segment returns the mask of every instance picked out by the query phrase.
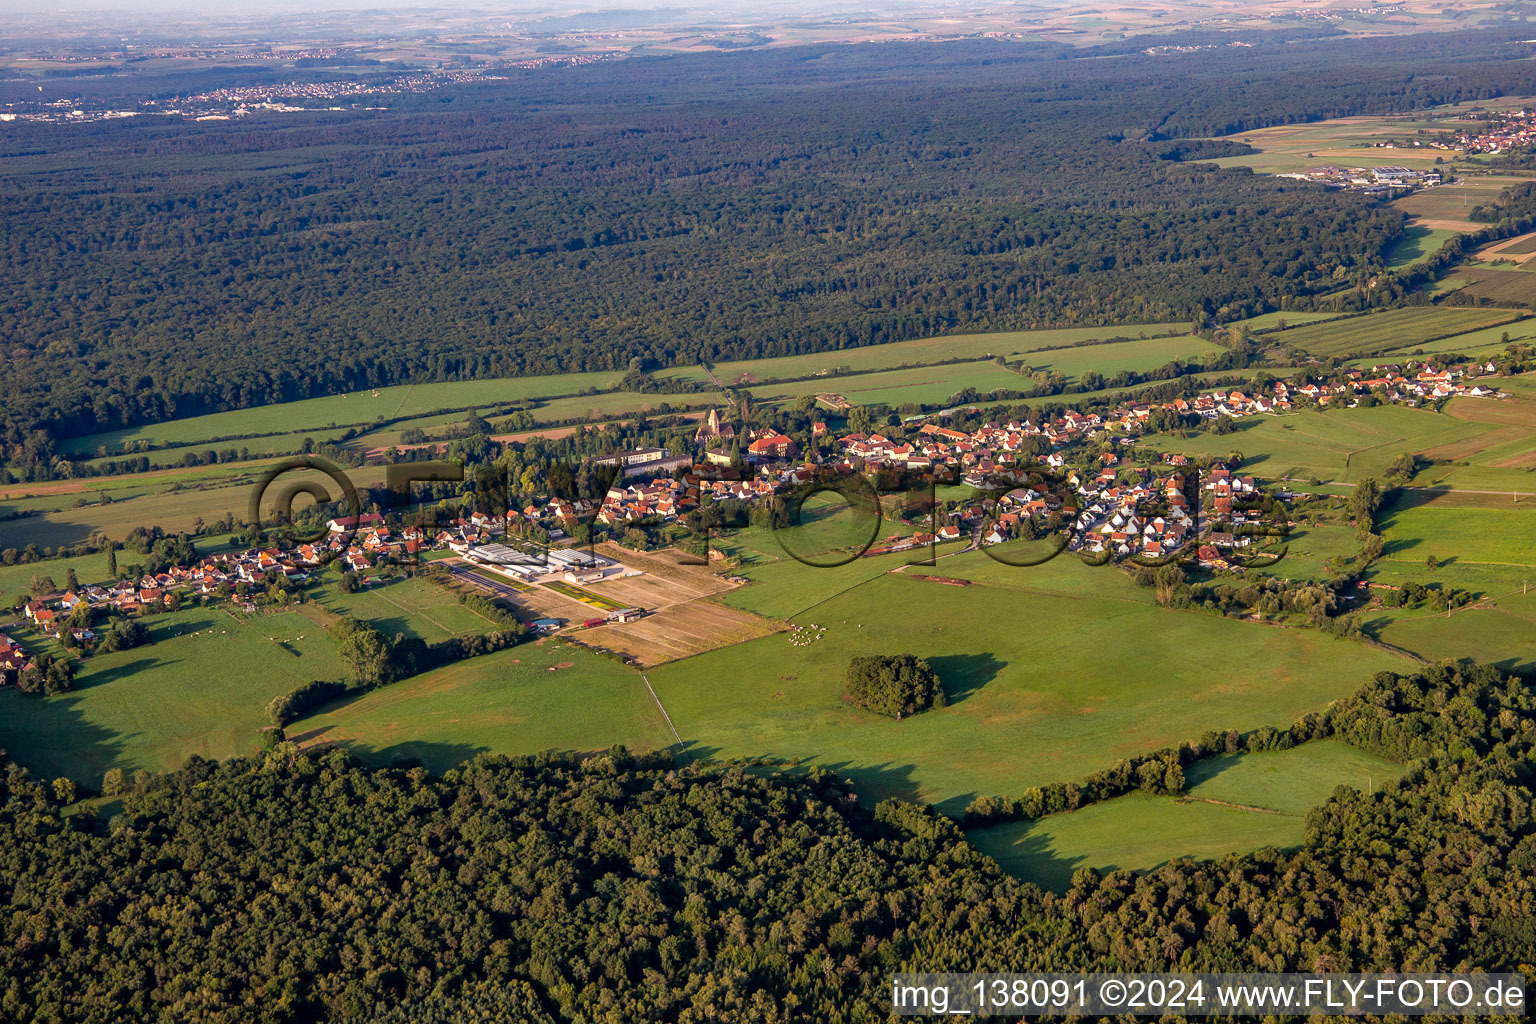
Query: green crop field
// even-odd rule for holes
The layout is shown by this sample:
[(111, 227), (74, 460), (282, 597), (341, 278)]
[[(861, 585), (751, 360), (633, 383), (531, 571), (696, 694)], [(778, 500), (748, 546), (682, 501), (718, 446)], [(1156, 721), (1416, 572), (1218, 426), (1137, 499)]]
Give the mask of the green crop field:
[(1350, 365), (1362, 368), (1384, 363), (1401, 362), (1404, 358), (1448, 353), (1471, 356), (1495, 356), (1503, 353), (1509, 344), (1536, 341), (1536, 317), (1472, 331), (1436, 341), (1411, 344), (1399, 349), (1389, 350), (1370, 357), (1352, 360)]
[[(543, 401), (534, 412), (540, 422), (619, 415), (655, 408), (662, 400), (678, 406), (707, 402), (707, 396), (661, 396), (628, 392), (581, 395), (587, 388), (606, 393), (623, 377), (620, 371), (597, 372), (396, 386), (202, 416), (63, 440), (59, 448), (68, 453), (114, 455), (139, 442), (155, 448), (204, 445), (248, 447), (258, 451), (294, 449), (307, 435), (325, 441), (349, 426), (364, 426), (380, 419), (415, 418), (394, 428), (437, 426), (458, 417), (440, 411), (498, 407), (520, 402)], [(716, 373), (725, 382), (749, 373), (758, 380), (803, 376), (846, 366), (856, 370), (875, 370), (923, 364), (967, 354), (1011, 356), (1090, 340), (1149, 337), (1155, 343), (1172, 328), (1164, 323), (939, 337), (818, 354), (719, 364)], [(1168, 356), (1148, 365), (1140, 355), (1105, 356), (1113, 364), (1118, 357), (1139, 364), (1122, 368), (1147, 368), (1202, 348), (1199, 340), (1186, 338)], [(664, 371), (662, 375), (707, 380), (701, 367)], [(1153, 343), (1147, 350), (1154, 359), (1161, 347)], [(219, 443), (217, 438), (247, 438)], [(394, 436), (376, 442), (390, 444)]]
[[(1029, 379), (987, 359), (971, 362), (880, 371), (849, 376), (749, 387), (756, 398), (782, 402), (802, 395), (829, 392), (839, 394), (856, 404), (942, 403), (967, 386), (983, 393), (996, 389), (1023, 390), (1033, 385)], [(1199, 338), (1183, 336), (1129, 341), (1021, 354), (1030, 369), (1055, 369), (1071, 380), (1090, 368), (1110, 376), (1123, 370), (1152, 370), (1176, 359), (1196, 359), (1221, 351), (1218, 347)]]
[(1108, 377), (1122, 371), (1145, 371), (1155, 369), (1175, 360), (1196, 361), (1223, 351), (1220, 346), (1192, 336), (1170, 337), (1045, 352), (1024, 359), (1034, 369), (1054, 369), (1072, 381), (1088, 370), (1095, 370)]
[(1390, 784), (1402, 775), (1403, 767), (1340, 743), (1320, 740), (1285, 751), (1237, 755), (1198, 762), (1188, 770), (1188, 800), (1135, 794), (1039, 820), (970, 830), (967, 839), (1015, 875), (1054, 891), (1065, 891), (1078, 868), (1146, 870), (1180, 857), (1208, 859), (1270, 846), (1282, 848), (1301, 845), (1306, 810), (1325, 802), (1339, 784), (1365, 791)]
[(1370, 476), (1384, 478), (1387, 467), (1401, 455), (1483, 435), (1488, 426), (1421, 409), (1385, 405), (1369, 408), (1306, 411), (1277, 417), (1253, 417), (1238, 421), (1236, 432), (1225, 435), (1201, 434), (1186, 438), (1157, 436), (1151, 441), (1157, 448), (1192, 455), (1224, 455), (1235, 450), (1244, 456), (1243, 469), (1268, 481), (1321, 479), (1355, 482)]
[(603, 390), (615, 387), (622, 376), (622, 370), (601, 372), (404, 385), (188, 418), (142, 427), (85, 436), (60, 442), (62, 451), (94, 454), (100, 447), (115, 453), (131, 442), (146, 442), (154, 446), (203, 443), (213, 438), (277, 433), (370, 423), (378, 419), (425, 414), (440, 410), (499, 405), (549, 396), (574, 394), (588, 388)]
[[(1037, 568), (1013, 568), (977, 552), (940, 557), (931, 574), (977, 579), (971, 587), (946, 586), (879, 570), (901, 565), (901, 555), (861, 560), (841, 569), (818, 570), (781, 560), (751, 573), (775, 578), (737, 592), (745, 602), (758, 587), (771, 588), (774, 609), (804, 627), (824, 627), (809, 644), (781, 634), (657, 667), (648, 674), (685, 741), (724, 756), (767, 754), (836, 766), (869, 793), (922, 798), (957, 812), (972, 795), (1079, 777), (1119, 757), (1171, 744), (1210, 728), (1281, 725), (1348, 692), (1381, 668), (1407, 668), (1406, 660), (1306, 630), (1281, 629), (1162, 609), (1114, 568), (1088, 568), (1069, 555)], [(909, 650), (931, 660), (952, 696), (951, 706), (897, 723), (850, 706), (842, 701), (842, 673), (853, 656)]]
[(1233, 322), (1234, 324), (1247, 325), (1253, 332), (1268, 331), (1284, 325), (1288, 327), (1314, 323), (1338, 318), (1341, 314), (1329, 312), (1311, 312), (1277, 311)]
[[(253, 486), (258, 482), (261, 465), (239, 464), (226, 467), (210, 467), (210, 479), (193, 487), (173, 478), (157, 487), (138, 488), (126, 477), (124, 494), (133, 495), (107, 504), (68, 507), (44, 514), (0, 522), (0, 547), (55, 546), (79, 543), (99, 531), (119, 541), (135, 527), (158, 525), (171, 532), (191, 530), (199, 519), (211, 523), (231, 513), (239, 520), (247, 519)], [(345, 471), (356, 487), (380, 486), (384, 481), (383, 466), (365, 466)], [(281, 485), (307, 479), (320, 483), (335, 498), (342, 496), (339, 486), (323, 473), (305, 471), (282, 475)], [(282, 487), (275, 487), (267, 496), (268, 502)], [(94, 492), (85, 492), (85, 497), (95, 497)]]
[(91, 657), (81, 667), (72, 692), (48, 698), (22, 694), (11, 687), (0, 691), (0, 749), (45, 777), (67, 775), (95, 788), (107, 768), (167, 770), (180, 766), (192, 753), (219, 759), (254, 751), (257, 731), (268, 723), (264, 708), (273, 697), (315, 679), (340, 678), (344, 669), (334, 644), (319, 626), (293, 611), (239, 618), (217, 608), (193, 608), (145, 619), (154, 642), (136, 649)]
[(638, 751), (665, 747), (674, 741), (637, 672), (571, 644), (548, 640), (454, 664), (363, 695), (289, 726), (288, 735), (299, 742), (342, 743), (369, 760), (386, 761), (401, 757), (416, 758), (439, 772), (483, 751), (525, 755), (549, 749), (592, 751), (620, 743)]
[[(1133, 339), (1166, 335), (1184, 325), (1152, 324), (1067, 328), (1027, 331), (953, 335), (801, 355), (718, 363), (714, 368), (715, 377), (728, 386), (750, 376), (745, 383), (820, 375), (831, 377), (841, 370), (859, 372), (926, 365), (958, 358), (989, 359), (1000, 354), (1010, 359), (1025, 353), (1115, 338)], [(658, 376), (703, 381), (710, 379), (702, 367), (685, 367), (658, 372)]]
[(1266, 340), (1320, 356), (1360, 357), (1377, 353), (1405, 349), (1444, 336), (1465, 333), (1514, 320), (1519, 315), (1516, 311), (1442, 307), (1414, 307), (1392, 310), (1318, 324), (1300, 326), (1266, 336)]
[(989, 360), (980, 360), (972, 362), (872, 372), (844, 378), (761, 385), (749, 389), (757, 400), (780, 402), (792, 400), (802, 395), (830, 392), (842, 395), (854, 404), (882, 404), (896, 406), (906, 403), (942, 403), (964, 388), (973, 388), (983, 393), (999, 389), (1022, 390), (1033, 385), (1029, 379)]
[(429, 580), (399, 576), (387, 581), (374, 583), (351, 594), (343, 594), (333, 583), (307, 591), (309, 601), (332, 614), (366, 620), (388, 636), (407, 635), (434, 642), (453, 636), (494, 631), (500, 627), (461, 604), (456, 593)]
[(576, 586), (560, 581), (542, 583), (542, 586), (583, 603), (604, 612), (616, 611), (627, 606), (621, 603)]
[(1387, 542), (1384, 560), (1414, 562), (1422, 570), (1427, 556), (1434, 555), (1440, 562), (1477, 563), (1505, 567), (1527, 573), (1536, 568), (1536, 505), (1495, 507), (1457, 507), (1447, 502), (1431, 501), (1421, 504), (1413, 504), (1411, 500), (1396, 503), (1378, 517), (1378, 528)]

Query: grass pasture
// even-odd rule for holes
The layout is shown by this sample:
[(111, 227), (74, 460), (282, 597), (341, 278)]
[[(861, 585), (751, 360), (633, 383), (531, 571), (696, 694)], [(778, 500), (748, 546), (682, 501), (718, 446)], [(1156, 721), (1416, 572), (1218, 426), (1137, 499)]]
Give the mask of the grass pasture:
[(335, 645), (321, 627), (294, 611), (239, 617), (217, 608), (193, 608), (145, 619), (154, 642), (133, 650), (94, 656), (82, 664), (72, 692), (44, 698), (21, 694), (13, 688), (0, 689), (0, 749), (44, 777), (67, 775), (95, 788), (107, 768), (167, 770), (179, 767), (192, 753), (217, 759), (253, 752), (257, 730), (269, 723), (264, 710), (270, 699), (314, 679), (339, 678), (344, 669)]
[(1401, 454), (1425, 450), (1480, 435), (1487, 426), (1415, 408), (1384, 405), (1375, 407), (1321, 411), (1309, 410), (1286, 416), (1249, 418), (1238, 422), (1236, 432), (1226, 435), (1201, 434), (1186, 438), (1155, 438), (1156, 447), (1189, 455), (1222, 455), (1235, 450), (1244, 454), (1244, 469), (1265, 479), (1307, 481), (1313, 478), (1353, 483), (1370, 476), (1384, 478), (1387, 467)]
[(1323, 323), (1304, 325), (1266, 336), (1269, 341), (1292, 347), (1318, 357), (1359, 357), (1408, 348), (1447, 336), (1463, 334), (1509, 322), (1520, 314), (1512, 310), (1445, 307), (1416, 307), (1395, 309)]
[[(990, 359), (998, 354), (1011, 359), (1021, 354), (1116, 338), (1131, 339), (1161, 337), (1174, 329), (1174, 325), (1153, 323), (1100, 327), (1064, 328), (1029, 331), (952, 335), (775, 358), (722, 362), (713, 366), (716, 378), (727, 385), (820, 375), (831, 380), (843, 369), (857, 373), (925, 365), (958, 358)], [(658, 376), (704, 382), (710, 378), (703, 368), (695, 366), (659, 371)]]
[(370, 423), (376, 420), (431, 413), (440, 410), (495, 406), (559, 395), (572, 395), (586, 388), (606, 389), (614, 387), (623, 376), (622, 370), (599, 372), (402, 385), (174, 420), (164, 423), (72, 438), (61, 442), (60, 449), (67, 452), (92, 453), (103, 447), (110, 453), (123, 451), (126, 444), (141, 442), (158, 447), (180, 444), (202, 444), (214, 438), (288, 433)]
[(1187, 799), (1134, 794), (1039, 820), (970, 830), (967, 839), (1013, 874), (1057, 892), (1064, 892), (1077, 868), (1147, 870), (1179, 857), (1210, 859), (1269, 846), (1282, 848), (1300, 845), (1304, 837), (1304, 815), (1311, 808), (1326, 802), (1336, 787), (1344, 784), (1363, 791), (1381, 788), (1401, 776), (1403, 767), (1335, 741), (1316, 741), (1286, 751), (1233, 755), (1201, 761), (1189, 767)]
[[(934, 574), (975, 579), (969, 587), (946, 586), (883, 570), (901, 565), (903, 555), (863, 559), (843, 568), (820, 570), (781, 561), (765, 565), (775, 578), (731, 594), (746, 600), (761, 585), (802, 629), (801, 634), (775, 635), (657, 667), (649, 676), (686, 742), (698, 750), (728, 756), (772, 755), (835, 767), (872, 795), (900, 795), (934, 802), (957, 812), (977, 793), (1012, 792), (1027, 786), (1079, 777), (1122, 756), (1175, 743), (1210, 728), (1288, 724), (1305, 711), (1347, 693), (1377, 670), (1408, 665), (1403, 659), (1303, 630), (1281, 629), (1162, 609), (1114, 568), (1090, 568), (1067, 556), (1031, 569), (1005, 566), (974, 552), (940, 556)], [(929, 659), (945, 682), (950, 706), (897, 723), (853, 707), (842, 700), (842, 674), (853, 656), (911, 650)], [(1243, 672), (1224, 672), (1219, 664), (1242, 664)]]
[[(107, 492), (114, 500), (77, 507), (54, 498), (45, 499), (54, 511), (0, 522), (0, 547), (55, 546), (79, 543), (98, 531), (120, 541), (136, 526), (160, 525), (170, 532), (191, 531), (199, 519), (209, 524), (231, 513), (240, 521), (247, 519), (252, 491), (261, 474), (276, 462), (209, 467), (207, 476), (184, 478), (152, 473), (140, 482), (130, 477), (114, 478), (118, 486)], [(284, 474), (265, 495), (269, 504), (285, 485), (305, 479), (318, 483), (335, 498), (341, 498), (340, 487), (326, 475), (317, 471), (297, 471)], [(344, 471), (357, 488), (383, 485), (385, 472), (382, 466), (365, 466)], [(99, 492), (86, 492), (81, 496), (96, 498)], [(302, 506), (309, 499), (301, 499), (295, 506)], [(263, 517), (271, 511), (264, 505)]]
[(450, 665), (341, 703), (289, 726), (288, 735), (302, 744), (340, 743), (372, 762), (386, 762), (402, 757), (417, 758), (435, 771), (446, 770), (483, 751), (525, 755), (550, 749), (593, 751), (621, 743), (635, 750), (658, 749), (674, 741), (638, 673), (567, 642), (549, 639)]
[(1459, 233), (1454, 230), (1417, 225), (1408, 228), (1403, 238), (1386, 253), (1388, 267), (1399, 268), (1416, 263), (1431, 256), (1447, 241)]
[(501, 627), (459, 603), (456, 593), (429, 580), (398, 576), (345, 595), (333, 583), (309, 591), (310, 604), (305, 611), (320, 610), (317, 621), (342, 616), (365, 620), (388, 636), (405, 635), (432, 642), (466, 634), (491, 632)]

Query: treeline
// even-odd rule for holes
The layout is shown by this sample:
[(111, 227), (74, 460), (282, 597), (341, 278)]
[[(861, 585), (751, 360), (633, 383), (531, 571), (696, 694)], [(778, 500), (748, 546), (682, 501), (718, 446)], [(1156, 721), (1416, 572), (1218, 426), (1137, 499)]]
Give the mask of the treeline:
[[(13, 228), (0, 243), (8, 356), (0, 439), (23, 474), (51, 464), (56, 437), (403, 382), (668, 365), (833, 350), (951, 332), (1084, 324), (1222, 320), (1293, 304), (1379, 274), (1402, 217), (1355, 196), (1167, 156), (1214, 154), (1209, 144), (1176, 142), (1264, 123), (1536, 90), (1526, 53), (1503, 33), (1473, 33), (1422, 40), (1365, 40), (1219, 49), (1185, 59), (1134, 55), (1110, 61), (1072, 59), (1070, 49), (989, 43), (835, 48), (836, 60), (807, 60), (814, 48), (624, 62), (404, 97), (393, 112), (277, 124), (262, 116), (233, 124), (103, 123), (26, 132), (1, 145), (0, 201)], [(286, 153), (300, 169), (280, 176), (243, 170)], [(205, 175), (176, 172), (187, 157), (209, 162)], [(122, 183), (111, 191), (87, 186), (101, 176)]]
[(966, 843), (957, 825), (930, 809), (897, 801), (861, 806), (837, 775), (816, 769), (782, 775), (737, 765), (673, 764), (664, 756), (482, 757), (437, 779), (418, 766), (366, 770), (341, 751), (302, 752), (282, 741), (267, 755), (214, 763), (194, 757), (180, 772), (123, 786), (122, 812), (108, 824), (59, 810), (71, 790), (47, 787), (11, 763), (0, 764), (0, 884), (10, 911), (0, 917), (0, 1016), (15, 1020), (260, 1022), (512, 1019), (531, 1021), (733, 1020), (745, 1024), (868, 1024), (887, 1015), (888, 978), (894, 970), (966, 971), (1001, 962), (1017, 970), (1516, 971), (1536, 946), (1536, 839), (1531, 816), (1536, 710), (1529, 687), (1489, 667), (1451, 665), (1408, 676), (1381, 674), (1352, 697), (1274, 737), (1275, 744), (1330, 735), (1410, 765), (1400, 782), (1368, 795), (1343, 787), (1309, 815), (1301, 848), (1169, 863), (1141, 875), (1080, 869), (1061, 897), (1007, 877)]
[(317, 679), (273, 699), (266, 708), (269, 717), (279, 728), (349, 694), (359, 694), (451, 663), (504, 650), (528, 639), (529, 631), (516, 618), (480, 596), (464, 594), (463, 603), (504, 628), (488, 633), (471, 633), (431, 643), (405, 633), (389, 637), (365, 621), (344, 617), (328, 628), (352, 677), (350, 682)]
[[(1244, 735), (1234, 730), (1206, 732), (1201, 738), (1120, 762), (1077, 783), (1068, 782), (1029, 788), (1018, 796), (981, 796), (970, 802), (960, 819), (967, 827), (1017, 820), (1031, 820), (1135, 792), (1178, 795), (1184, 790), (1185, 769), (1199, 760), (1218, 756), (1290, 749), (1309, 741), (1333, 738), (1400, 763), (1447, 752), (1453, 734), (1468, 739), (1471, 751), (1480, 754), (1536, 725), (1534, 721), (1522, 726), (1512, 713), (1478, 719), (1476, 710), (1511, 702), (1531, 708), (1533, 699), (1523, 682), (1504, 677), (1494, 669), (1440, 666), (1408, 678), (1382, 672), (1353, 696), (1302, 718), (1287, 729), (1264, 727)], [(1444, 723), (1434, 704), (1454, 690), (1478, 724), (1476, 731)]]

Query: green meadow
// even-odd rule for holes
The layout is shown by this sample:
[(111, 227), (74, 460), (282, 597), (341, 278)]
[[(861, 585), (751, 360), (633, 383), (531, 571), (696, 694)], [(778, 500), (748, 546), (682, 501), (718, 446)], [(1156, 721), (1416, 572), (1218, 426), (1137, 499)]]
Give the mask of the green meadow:
[(1370, 408), (1306, 410), (1290, 415), (1251, 417), (1238, 421), (1235, 432), (1225, 435), (1203, 433), (1186, 438), (1158, 435), (1152, 443), (1158, 448), (1190, 455), (1223, 455), (1237, 450), (1244, 456), (1243, 469), (1268, 481), (1321, 479), (1354, 483), (1367, 477), (1383, 478), (1389, 465), (1401, 455), (1480, 436), (1488, 426), (1429, 411), (1394, 405), (1382, 405)]
[[(0, 565), (0, 600), (8, 607), (20, 596), (28, 591), (34, 577), (48, 577), (61, 589), (65, 584), (69, 570), (73, 569), (83, 586), (113, 582), (107, 571), (107, 554), (103, 551), (86, 555), (6, 566)], [(228, 535), (198, 537), (193, 543), (200, 553), (207, 554), (228, 550)], [(131, 551), (118, 550), (119, 572), (143, 557)]]
[(575, 394), (587, 388), (612, 389), (623, 376), (622, 370), (600, 372), (403, 385), (193, 417), (146, 426), (79, 437), (60, 443), (62, 451), (93, 453), (104, 447), (108, 453), (122, 451), (127, 444), (142, 442), (155, 446), (204, 443), (213, 438), (282, 433), (370, 423), (380, 419), (427, 414), (438, 410), (500, 405), (551, 396)]
[[(716, 378), (728, 386), (748, 375), (755, 381), (779, 380), (816, 375), (832, 376), (841, 371), (861, 372), (927, 365), (958, 358), (987, 359), (1000, 355), (1011, 359), (1022, 354), (1117, 338), (1128, 339), (1164, 336), (1177, 329), (1177, 325), (1151, 323), (1100, 327), (1063, 328), (1028, 331), (952, 335), (818, 353), (752, 360), (720, 362), (712, 368)], [(703, 367), (682, 367), (658, 372), (659, 376), (706, 382), (709, 378)], [(1090, 345), (1089, 350), (1101, 350), (1104, 346)]]
[(107, 768), (166, 770), (178, 767), (192, 754), (218, 759), (253, 752), (258, 730), (269, 723), (264, 710), (270, 699), (314, 679), (340, 678), (344, 669), (335, 645), (321, 627), (294, 611), (239, 617), (219, 608), (192, 608), (144, 619), (153, 643), (131, 650), (92, 656), (81, 665), (73, 692), (51, 697), (25, 695), (12, 688), (0, 689), (0, 749), (44, 777), (67, 775), (94, 788)]
[[(208, 473), (194, 483), (160, 473), (160, 485), (139, 486), (131, 476), (114, 479), (123, 485), (110, 492), (111, 502), (99, 502), (99, 492), (88, 491), (44, 499), (46, 506), (55, 509), (39, 515), (0, 521), (0, 548), (23, 548), (28, 544), (53, 547), (78, 543), (99, 532), (120, 541), (137, 526), (160, 526), (169, 532), (192, 531), (200, 520), (208, 524), (231, 514), (240, 522), (248, 518), (252, 491), (265, 469), (277, 463), (276, 458), (272, 462), (244, 463), (208, 468)], [(357, 488), (382, 485), (386, 473), (383, 466), (363, 466), (344, 471)], [(316, 481), (337, 499), (342, 493), (340, 487), (326, 475), (317, 471), (296, 471), (282, 476), (282, 485), (305, 479)], [(93, 501), (79, 508), (72, 503), (82, 496)], [(268, 502), (275, 496), (268, 491)]]
[(534, 754), (547, 749), (593, 751), (621, 743), (637, 751), (667, 747), (674, 740), (638, 673), (572, 644), (552, 640), (526, 645), (441, 668), (333, 706), (288, 727), (289, 737), (301, 743), (341, 743), (372, 762), (414, 757), (439, 772), (481, 752)]
[(388, 636), (405, 635), (432, 642), (466, 634), (490, 632), (501, 627), (460, 603), (457, 593), (426, 579), (397, 576), (346, 595), (332, 583), (313, 589), (306, 595), (313, 606), (333, 615), (366, 620)]
[[(799, 625), (824, 627), (818, 639), (799, 646), (783, 633), (660, 666), (648, 674), (689, 746), (723, 756), (767, 755), (831, 766), (853, 778), (867, 794), (916, 797), (956, 812), (975, 795), (1076, 778), (1123, 756), (1165, 746), (1213, 728), (1281, 725), (1352, 690), (1377, 670), (1408, 666), (1404, 659), (1304, 630), (1281, 629), (1162, 609), (1115, 568), (1089, 568), (1070, 555), (1034, 568), (1014, 568), (976, 552), (939, 557), (937, 567), (890, 573), (904, 558), (894, 554), (827, 571), (778, 561), (748, 573), (764, 581), (737, 592), (744, 603), (758, 590), (759, 609), (787, 616)], [(929, 659), (946, 683), (951, 705), (898, 723), (855, 708), (842, 700), (842, 673), (852, 657), (909, 650)], [(911, 573), (973, 578), (972, 586), (956, 587), (912, 578)]]
[(1402, 776), (1403, 767), (1338, 742), (1318, 741), (1284, 751), (1233, 755), (1198, 762), (1187, 769), (1187, 798), (1134, 794), (1036, 821), (1015, 823), (970, 830), (968, 840), (1015, 875), (1057, 892), (1064, 891), (1078, 868), (1145, 871), (1182, 856), (1209, 859), (1266, 847), (1295, 847), (1303, 843), (1305, 812), (1325, 802), (1340, 784), (1364, 791), (1378, 790)]
[(1404, 237), (1387, 251), (1386, 256), (1389, 267), (1398, 268), (1411, 265), (1427, 258), (1435, 253), (1447, 241), (1457, 236), (1459, 232), (1447, 229), (1435, 229), (1423, 226), (1413, 226), (1406, 229)]

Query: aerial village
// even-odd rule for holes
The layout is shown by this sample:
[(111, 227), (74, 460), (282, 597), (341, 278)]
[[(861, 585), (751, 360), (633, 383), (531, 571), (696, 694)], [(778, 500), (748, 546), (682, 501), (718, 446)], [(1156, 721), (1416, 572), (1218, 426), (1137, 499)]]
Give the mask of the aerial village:
[[(1216, 572), (1232, 567), (1234, 552), (1253, 541), (1245, 529), (1260, 518), (1251, 506), (1265, 491), (1261, 481), (1219, 465), (1200, 473), (1184, 455), (1153, 452), (1140, 444), (1155, 410), (1166, 409), (1192, 422), (1280, 414), (1300, 407), (1358, 403), (1363, 397), (1411, 405), (1456, 396), (1499, 398), (1502, 392), (1474, 374), (1495, 372), (1492, 363), (1452, 369), (1387, 365), (1347, 372), (1345, 380), (1326, 384), (1275, 381), (1267, 394), (1222, 389), (1166, 403), (1128, 402), (1104, 413), (1069, 409), (1052, 418), (989, 422), (971, 430), (954, 430), (934, 415), (918, 417), (889, 432), (851, 432), (832, 438), (834, 455), (818, 459), (799, 441), (770, 427), (738, 428), (712, 409), (698, 428), (691, 453), (644, 447), (601, 459), (620, 470), (605, 494), (582, 500), (551, 497), (497, 513), (484, 510), (431, 526), (392, 523), (377, 511), (330, 519), (320, 540), (219, 553), (130, 578), (36, 596), (17, 609), (34, 630), (87, 651), (97, 637), (73, 612), (79, 606), (127, 617), (174, 609), (188, 600), (225, 600), (251, 614), (259, 597), (300, 587), (333, 563), (367, 587), (376, 569), (440, 558), (453, 578), (516, 604), (529, 588), (542, 585), (592, 607), (593, 616), (576, 620), (540, 615), (528, 624), (538, 631), (632, 621), (647, 614), (644, 607), (599, 598), (583, 587), (605, 579), (638, 576), (640, 571), (572, 541), (581, 524), (594, 524), (615, 538), (625, 530), (677, 526), (703, 504), (733, 500), (749, 506), (826, 477), (904, 470), (947, 484), (968, 484), (974, 497), (951, 501), (861, 552), (867, 556), (947, 543), (980, 547), (1054, 534), (1067, 536), (1066, 549), (1109, 559), (1189, 560)], [(0, 632), (0, 684), (13, 683), (30, 662), (20, 642)], [(807, 440), (828, 436), (828, 424), (817, 420)], [(745, 466), (732, 464), (731, 444), (738, 441)]]

